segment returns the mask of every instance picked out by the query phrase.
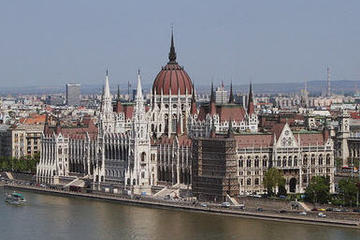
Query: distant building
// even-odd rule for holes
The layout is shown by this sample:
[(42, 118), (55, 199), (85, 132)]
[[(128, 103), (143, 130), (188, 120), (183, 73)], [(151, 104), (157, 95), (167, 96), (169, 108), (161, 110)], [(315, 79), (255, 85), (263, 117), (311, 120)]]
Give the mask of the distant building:
[(41, 138), (43, 131), (44, 125), (39, 125), (22, 124), (12, 129), (11, 138), (12, 157), (19, 158), (25, 156), (34, 156), (34, 154), (40, 153)]
[(66, 84), (66, 105), (73, 106), (79, 106), (80, 104), (80, 84), (72, 83), (68, 84)]
[(64, 105), (64, 101), (65, 103), (63, 96), (53, 95), (52, 96), (48, 96), (46, 100), (46, 102), (48, 105), (59, 106)]
[(227, 92), (225, 89), (223, 84), (217, 88), (215, 92), (215, 103), (218, 104), (223, 104), (228, 103), (228, 99)]

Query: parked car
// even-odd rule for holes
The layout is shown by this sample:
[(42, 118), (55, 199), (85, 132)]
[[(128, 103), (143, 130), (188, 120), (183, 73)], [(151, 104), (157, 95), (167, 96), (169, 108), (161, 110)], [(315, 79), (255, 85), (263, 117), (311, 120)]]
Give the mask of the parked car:
[(313, 209), (310, 210), (312, 211), (318, 211), (318, 209), (317, 208), (313, 208)]
[(263, 212), (263, 208), (259, 207), (257, 209), (258, 212)]
[(279, 198), (281, 199), (285, 199), (287, 197), (284, 195), (280, 195)]
[(305, 216), (308, 214), (304, 211), (302, 212), (301, 212), (298, 214)]
[(341, 212), (343, 211), (339, 208), (334, 208), (333, 211), (336, 212)]
[(221, 207), (229, 208), (230, 207), (230, 203), (228, 202), (223, 202), (222, 204), (221, 202)]
[(326, 216), (324, 213), (320, 212), (319, 214), (318, 212), (318, 217), (325, 218)]
[(207, 207), (207, 204), (205, 203), (201, 203), (200, 206), (203, 207)]
[(319, 208), (318, 211), (325, 211), (327, 210), (323, 208)]
[(360, 213), (360, 209), (353, 209), (353, 213), (354, 212)]
[(331, 207), (327, 208), (326, 207), (326, 211), (330, 212), (333, 211), (333, 208), (329, 208)]
[(284, 210), (280, 210), (280, 213), (286, 213), (288, 211)]

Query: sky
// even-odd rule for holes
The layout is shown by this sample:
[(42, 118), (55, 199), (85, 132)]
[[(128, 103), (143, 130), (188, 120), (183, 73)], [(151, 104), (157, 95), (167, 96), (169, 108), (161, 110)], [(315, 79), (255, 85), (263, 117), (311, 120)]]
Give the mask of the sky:
[(208, 0), (154, 1), (126, 0), (64, 0), (60, 1), (42, 0), (0, 0), (0, 83), (2, 87), (60, 86), (70, 82), (85, 84), (103, 84), (105, 71), (109, 67), (111, 85), (119, 84), (125, 89), (128, 81), (136, 83), (137, 68), (142, 70), (143, 85), (151, 85), (161, 66), (166, 65), (170, 45), (171, 25), (173, 25), (177, 60), (186, 70), (196, 85), (210, 85), (210, 82), (228, 84), (231, 80), (235, 84), (245, 84), (251, 81), (255, 83), (283, 83), (326, 79), (326, 67), (330, 66), (333, 80), (360, 80), (360, 1), (356, 0), (262, 0), (244, 1), (240, 0), (216, 1)]

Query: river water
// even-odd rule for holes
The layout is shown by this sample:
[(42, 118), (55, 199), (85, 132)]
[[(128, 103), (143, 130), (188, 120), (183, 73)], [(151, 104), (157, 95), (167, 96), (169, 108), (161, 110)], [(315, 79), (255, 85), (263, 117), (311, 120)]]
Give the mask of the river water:
[(32, 240), (69, 239), (81, 240), (85, 239), (89, 240), (134, 239), (154, 240), (171, 239), (221, 240), (238, 239), (250, 240), (265, 239), (278, 240), (282, 239), (301, 240), (309, 239), (314, 240), (360, 240), (360, 231), (351, 229), (287, 223), (247, 219), (235, 217), (171, 210), (155, 209), (94, 200), (62, 197), (28, 192), (23, 193), (28, 201), (25, 206), (14, 206), (6, 204), (3, 199), (2, 188), (0, 188), (0, 239)]

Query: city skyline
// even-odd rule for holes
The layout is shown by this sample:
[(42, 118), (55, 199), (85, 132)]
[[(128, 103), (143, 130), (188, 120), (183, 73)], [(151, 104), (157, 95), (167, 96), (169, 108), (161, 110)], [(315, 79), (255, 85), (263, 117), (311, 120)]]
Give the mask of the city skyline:
[(196, 85), (203, 85), (210, 81), (218, 82), (234, 80), (235, 85), (246, 84), (251, 80), (255, 83), (302, 82), (306, 80), (326, 80), (326, 67), (331, 67), (333, 80), (356, 80), (360, 78), (357, 64), (360, 54), (355, 45), (360, 36), (355, 23), (359, 20), (354, 11), (359, 4), (355, 1), (340, 4), (335, 1), (318, 1), (314, 3), (299, 1), (294, 1), (290, 4), (285, 1), (258, 4), (231, 1), (227, 5), (211, 2), (206, 5), (187, 1), (174, 6), (168, 2), (152, 3), (122, 3), (110, 1), (106, 4), (100, 4), (94, 1), (78, 2), (67, 1), (55, 4), (40, 1), (32, 2), (19, 1), (4, 3), (1, 11), (0, 24), (4, 34), (0, 42), (0, 49), (2, 53), (0, 79), (3, 87), (34, 86), (56, 86), (71, 82), (97, 84), (102, 81), (105, 69), (110, 68), (112, 82), (122, 84), (135, 80), (137, 68), (141, 68), (145, 86), (152, 84), (157, 72), (166, 64), (170, 41), (170, 25), (174, 25), (175, 44), (179, 62), (189, 72)]

